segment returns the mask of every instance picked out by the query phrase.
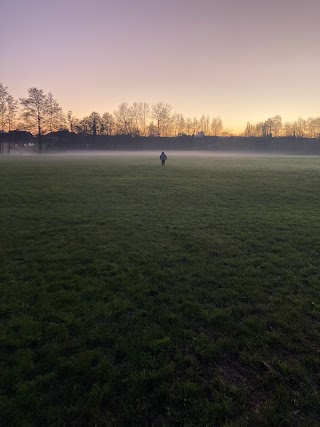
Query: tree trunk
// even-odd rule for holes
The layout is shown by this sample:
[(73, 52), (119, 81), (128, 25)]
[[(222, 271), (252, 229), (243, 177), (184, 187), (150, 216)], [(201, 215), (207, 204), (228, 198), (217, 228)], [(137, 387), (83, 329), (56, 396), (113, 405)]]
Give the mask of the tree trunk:
[(38, 140), (39, 152), (42, 153), (42, 142), (41, 133), (42, 132), (38, 133)]

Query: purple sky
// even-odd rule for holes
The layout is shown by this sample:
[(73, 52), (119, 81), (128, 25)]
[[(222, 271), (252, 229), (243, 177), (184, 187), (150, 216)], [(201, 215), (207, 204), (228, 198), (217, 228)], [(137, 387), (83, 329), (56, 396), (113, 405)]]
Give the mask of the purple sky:
[(92, 112), (112, 112), (122, 102), (144, 101), (149, 102), (164, 101), (170, 103), (175, 111), (191, 117), (203, 114), (220, 115), (224, 125), (235, 132), (244, 130), (247, 121), (256, 122), (277, 114), (281, 115), (284, 121), (320, 115), (320, 0), (74, 0), (1, 0), (1, 53), (0, 80), (14, 97), (26, 97), (28, 88), (35, 86), (47, 92), (51, 91), (65, 111), (71, 109), (79, 118)]

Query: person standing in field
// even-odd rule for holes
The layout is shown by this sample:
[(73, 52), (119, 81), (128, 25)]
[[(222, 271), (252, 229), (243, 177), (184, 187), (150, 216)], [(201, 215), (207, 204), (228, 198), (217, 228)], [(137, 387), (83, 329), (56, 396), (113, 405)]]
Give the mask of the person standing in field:
[(165, 164), (166, 159), (167, 161), (167, 157), (165, 153), (163, 151), (160, 156), (160, 159), (162, 163), (162, 166), (166, 165)]

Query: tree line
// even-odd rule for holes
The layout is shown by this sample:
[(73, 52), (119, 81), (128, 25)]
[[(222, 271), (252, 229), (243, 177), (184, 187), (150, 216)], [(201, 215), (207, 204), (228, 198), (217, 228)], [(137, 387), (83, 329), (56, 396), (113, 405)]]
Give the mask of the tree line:
[[(70, 110), (65, 114), (52, 93), (45, 94), (43, 90), (33, 87), (28, 90), (28, 96), (18, 100), (13, 98), (6, 87), (0, 82), (0, 130), (2, 134), (14, 130), (28, 131), (38, 136), (39, 150), (42, 151), (42, 135), (53, 132), (62, 130), (84, 135), (118, 135), (166, 137), (173, 137), (186, 135), (205, 136), (233, 136), (232, 131), (224, 128), (219, 115), (211, 118), (203, 113), (200, 118), (194, 117), (185, 117), (181, 114), (174, 112), (170, 104), (163, 102), (158, 102), (151, 104), (144, 102), (135, 102), (130, 105), (125, 102), (121, 103), (113, 113), (107, 112), (101, 114), (94, 112), (82, 118), (76, 118)], [(290, 136), (320, 138), (320, 117), (304, 119), (300, 117), (296, 121), (283, 123), (280, 114), (255, 124), (248, 122), (244, 131), (240, 136), (253, 137)]]
[(130, 105), (125, 102), (121, 103), (113, 113), (106, 112), (102, 114), (94, 112), (80, 119), (75, 117), (71, 111), (64, 113), (58, 102), (51, 93), (45, 94), (43, 90), (33, 87), (29, 89), (27, 97), (16, 100), (9, 94), (7, 87), (0, 83), (0, 101), (1, 133), (9, 132), (13, 129), (27, 131), (38, 136), (41, 150), (41, 136), (50, 132), (65, 130), (84, 135), (119, 135), (168, 137), (182, 135), (195, 135), (199, 133), (216, 136), (231, 135), (229, 129), (224, 129), (219, 115), (210, 119), (209, 115), (203, 115), (199, 118), (186, 118), (181, 114), (174, 112), (170, 104), (163, 102), (157, 102), (150, 105), (145, 102), (135, 102)]
[(249, 137), (266, 137), (270, 136), (279, 137), (283, 136), (288, 137), (311, 138), (320, 138), (320, 117), (310, 117), (306, 119), (300, 117), (294, 121), (282, 123), (282, 119), (280, 115), (276, 115), (276, 116), (269, 118), (265, 121), (262, 121), (255, 124), (247, 123), (244, 133), (244, 136)]

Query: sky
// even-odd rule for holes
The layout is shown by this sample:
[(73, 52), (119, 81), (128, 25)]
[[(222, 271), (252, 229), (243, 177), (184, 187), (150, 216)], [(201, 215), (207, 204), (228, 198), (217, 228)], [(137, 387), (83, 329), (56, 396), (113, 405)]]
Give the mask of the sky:
[(224, 126), (235, 133), (243, 131), (248, 121), (255, 123), (278, 114), (286, 121), (296, 120), (300, 115), (304, 118), (320, 116), (320, 0), (85, 0), (1, 0), (0, 7), (1, 20), (0, 31), (1, 48), (0, 81), (15, 98), (26, 97), (29, 87), (36, 87), (52, 93), (65, 111), (71, 110), (78, 119), (94, 111), (112, 113), (121, 102), (168, 102), (174, 111), (188, 117), (199, 117), (203, 114), (213, 117), (220, 115)]

